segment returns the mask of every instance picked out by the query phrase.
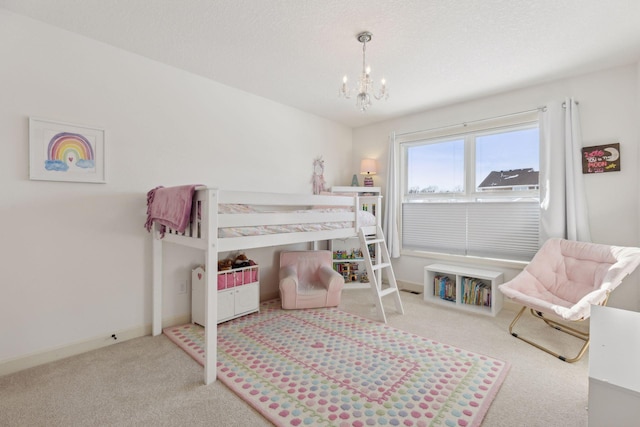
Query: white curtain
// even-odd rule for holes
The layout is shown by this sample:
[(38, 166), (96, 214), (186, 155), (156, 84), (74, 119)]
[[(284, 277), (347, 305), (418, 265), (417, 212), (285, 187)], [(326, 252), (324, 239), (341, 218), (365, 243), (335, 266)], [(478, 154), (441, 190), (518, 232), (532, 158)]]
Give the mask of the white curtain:
[(541, 243), (552, 237), (560, 237), (580, 241), (591, 241), (586, 200), (582, 170), (581, 150), (582, 146), (578, 108), (574, 99), (567, 99), (563, 102), (549, 102), (546, 109), (540, 112), (540, 189), (541, 211), (540, 237)]
[(395, 139), (395, 133), (392, 133), (389, 138), (388, 160), (387, 169), (385, 204), (385, 214), (383, 220), (383, 231), (390, 256), (393, 258), (400, 258), (400, 242), (398, 220), (399, 211), (398, 207), (399, 193), (397, 171), (397, 149)]
[(567, 239), (572, 240), (590, 242), (591, 240), (589, 225), (589, 220), (584, 180), (582, 172), (582, 144), (578, 106), (573, 98), (565, 100), (565, 116), (566, 184), (567, 228)]

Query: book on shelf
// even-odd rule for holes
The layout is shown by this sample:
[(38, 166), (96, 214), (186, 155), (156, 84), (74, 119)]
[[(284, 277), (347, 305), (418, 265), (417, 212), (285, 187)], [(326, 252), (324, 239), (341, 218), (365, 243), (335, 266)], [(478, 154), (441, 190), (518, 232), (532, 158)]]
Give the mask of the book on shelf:
[(462, 281), (462, 287), (463, 303), (473, 305), (491, 307), (491, 288), (490, 284), (485, 284), (482, 280), (474, 278), (465, 277)]
[(450, 279), (447, 275), (436, 275), (434, 278), (434, 296), (438, 296), (442, 299), (450, 301), (456, 301), (456, 286), (455, 281)]

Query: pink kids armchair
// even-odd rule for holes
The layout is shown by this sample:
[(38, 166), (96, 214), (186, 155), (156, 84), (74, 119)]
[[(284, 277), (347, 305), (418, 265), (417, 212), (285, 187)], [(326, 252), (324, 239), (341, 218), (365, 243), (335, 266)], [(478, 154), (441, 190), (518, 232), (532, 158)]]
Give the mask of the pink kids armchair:
[(344, 278), (332, 268), (332, 252), (324, 250), (318, 251), (294, 251), (280, 252), (280, 279), (279, 286), (282, 305), (282, 309), (297, 309), (327, 307), (337, 306), (340, 302), (341, 292), (344, 285)]
[[(640, 248), (613, 246), (551, 238), (543, 245), (525, 269), (512, 280), (499, 286), (500, 291), (513, 301), (523, 306), (510, 325), (509, 332), (514, 336), (566, 362), (575, 362), (583, 356), (589, 345), (589, 333), (567, 326), (569, 322), (580, 321), (589, 318), (591, 305), (606, 305), (610, 294), (621, 283), (624, 278), (635, 270), (640, 263)], [(514, 326), (528, 307), (535, 318), (541, 319), (550, 327), (578, 338), (585, 342), (576, 357), (568, 358), (514, 332)]]

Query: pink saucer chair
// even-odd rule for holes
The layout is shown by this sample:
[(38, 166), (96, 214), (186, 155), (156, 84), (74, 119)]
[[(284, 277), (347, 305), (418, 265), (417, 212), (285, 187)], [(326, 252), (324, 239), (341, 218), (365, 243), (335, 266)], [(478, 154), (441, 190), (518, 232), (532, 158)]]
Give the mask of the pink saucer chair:
[[(589, 333), (567, 326), (568, 322), (581, 321), (589, 318), (591, 305), (606, 305), (610, 294), (621, 283), (625, 277), (634, 271), (640, 263), (640, 248), (615, 246), (573, 241), (557, 238), (552, 238), (545, 242), (525, 269), (512, 280), (499, 286), (500, 291), (513, 301), (523, 306), (510, 325), (509, 332), (514, 336), (568, 363), (579, 361), (589, 346)], [(583, 340), (584, 344), (575, 357), (568, 358), (514, 332), (513, 328), (528, 307), (535, 318), (543, 320), (548, 326)]]
[(283, 251), (280, 255), (280, 276), (279, 287), (282, 305), (282, 309), (300, 309), (338, 306), (344, 284), (343, 276), (332, 268), (332, 252), (327, 250), (319, 250), (317, 251)]

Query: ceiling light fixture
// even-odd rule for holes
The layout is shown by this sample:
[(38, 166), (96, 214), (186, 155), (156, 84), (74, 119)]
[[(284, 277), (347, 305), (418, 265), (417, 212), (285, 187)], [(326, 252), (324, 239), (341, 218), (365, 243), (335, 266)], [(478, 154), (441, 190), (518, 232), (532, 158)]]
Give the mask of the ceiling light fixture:
[(365, 57), (366, 51), (366, 44), (372, 40), (372, 33), (368, 32), (363, 32), (356, 36), (357, 40), (363, 44), (363, 51), (362, 72), (358, 80), (357, 88), (347, 89), (347, 75), (344, 76), (341, 88), (339, 90), (339, 97), (343, 97), (349, 100), (354, 93), (356, 96), (356, 106), (361, 112), (365, 112), (371, 105), (373, 96), (376, 100), (384, 99), (386, 100), (389, 96), (386, 86), (386, 82), (384, 78), (381, 81), (381, 88), (376, 92), (370, 75), (371, 69), (366, 63)]

